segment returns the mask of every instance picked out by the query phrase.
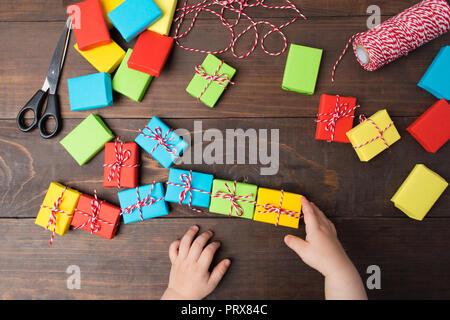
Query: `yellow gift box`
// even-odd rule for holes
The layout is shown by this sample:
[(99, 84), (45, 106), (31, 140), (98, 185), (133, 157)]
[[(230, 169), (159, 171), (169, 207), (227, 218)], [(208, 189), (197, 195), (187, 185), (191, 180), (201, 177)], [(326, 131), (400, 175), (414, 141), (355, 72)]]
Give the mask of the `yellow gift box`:
[(108, 14), (112, 11), (118, 6), (124, 2), (126, 0), (100, 0), (101, 5), (103, 10), (105, 20), (107, 23), (109, 29), (110, 27), (110, 30), (113, 26), (111, 22), (108, 17)]
[[(52, 182), (50, 185), (41, 207), (35, 221), (35, 224), (53, 231), (54, 223), (47, 227), (51, 214), (51, 208), (54, 208), (56, 200), (62, 195), (61, 201), (57, 209), (61, 210), (65, 213), (58, 212), (55, 214), (56, 218), (56, 226), (55, 233), (59, 235), (65, 234), (69, 228), (72, 220), (72, 217), (80, 196), (80, 192), (66, 187), (61, 184)], [(63, 193), (64, 187), (66, 189)]]
[[(259, 188), (257, 195), (257, 202), (253, 220), (278, 225), (294, 228), (299, 228), (299, 220), (301, 216), (301, 195), (291, 193), (282, 191), (263, 188)], [(282, 212), (280, 213), (276, 212), (276, 209), (280, 208), (280, 203), (282, 195), (283, 198), (281, 206)]]
[(156, 32), (162, 35), (168, 36), (172, 23), (178, 0), (153, 0), (157, 6), (161, 9), (162, 17), (149, 27), (148, 30)]
[(126, 54), (124, 50), (115, 42), (111, 40), (111, 42), (105, 45), (100, 46), (89, 50), (83, 51), (79, 50), (77, 43), (74, 46), (77, 51), (93, 66), (100, 72), (113, 73), (121, 63)]
[(366, 162), (370, 160), (400, 139), (400, 136), (387, 111), (385, 109), (377, 112), (369, 118), (365, 120), (355, 127), (346, 133), (358, 156), (361, 161)]
[(407, 178), (400, 187), (391, 200), (395, 205), (399, 209), (411, 218), (418, 220), (422, 220), (448, 186), (447, 181), (437, 174), (422, 164), (417, 164)]

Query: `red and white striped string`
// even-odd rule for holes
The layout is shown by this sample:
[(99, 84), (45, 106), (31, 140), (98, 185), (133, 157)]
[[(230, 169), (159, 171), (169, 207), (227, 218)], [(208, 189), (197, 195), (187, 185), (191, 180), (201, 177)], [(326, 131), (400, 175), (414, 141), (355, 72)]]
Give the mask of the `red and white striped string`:
[(242, 208), (238, 203), (239, 202), (243, 202), (255, 204), (256, 202), (251, 200), (247, 200), (253, 198), (254, 194), (249, 194), (245, 196), (237, 196), (236, 193), (236, 189), (237, 183), (238, 182), (234, 181), (232, 191), (226, 182), (225, 184), (225, 188), (226, 186), (228, 192), (218, 191), (213, 195), (211, 196), (213, 197), (228, 200), (231, 202), (229, 213), (229, 217), (230, 215), (231, 217), (234, 210), (236, 214), (239, 218), (240, 217), (244, 214), (244, 210)]
[[(336, 124), (338, 120), (347, 117), (354, 118), (354, 111), (361, 106), (357, 105), (353, 107), (350, 107), (348, 103), (340, 103), (340, 96), (336, 94), (336, 103), (335, 107), (334, 112), (328, 113), (318, 113), (317, 115), (318, 119), (315, 120), (316, 123), (323, 122), (327, 123), (325, 130), (331, 132), (330, 138), (328, 142), (334, 141), (335, 130)], [(330, 117), (327, 119), (319, 119), (319, 117)]]
[(145, 134), (144, 135), (143, 130), (139, 130), (140, 134), (145, 137), (156, 141), (157, 143), (154, 147), (149, 153), (150, 155), (155, 151), (157, 147), (161, 145), (167, 152), (171, 154), (175, 157), (178, 157), (177, 152), (177, 148), (173, 145), (168, 142), (175, 140), (175, 137), (167, 138), (168, 135), (173, 132), (173, 129), (169, 129), (163, 137), (162, 133), (162, 129), (160, 127), (156, 127), (154, 131), (147, 126), (144, 128), (149, 131), (150, 135)]
[[(235, 57), (241, 59), (248, 57), (257, 47), (260, 37), (258, 29), (258, 25), (266, 25), (271, 29), (261, 37), (260, 46), (265, 53), (272, 56), (277, 56), (281, 54), (286, 50), (288, 42), (286, 37), (282, 31), (282, 29), (300, 19), (307, 19), (300, 10), (289, 0), (283, 0), (287, 4), (283, 6), (270, 6), (265, 4), (265, 0), (256, 0), (253, 2), (249, 0), (203, 0), (193, 5), (188, 5), (188, 0), (185, 0), (182, 7), (177, 10), (178, 14), (174, 21), (177, 22), (174, 38), (177, 45), (186, 50), (196, 52), (216, 54), (225, 52), (230, 50)], [(216, 50), (210, 50), (190, 48), (180, 43), (180, 39), (184, 38), (191, 32), (200, 13), (203, 12), (215, 15), (230, 34), (231, 39), (229, 44), (224, 49)], [(247, 9), (258, 7), (266, 9), (281, 10), (292, 10), (296, 16), (284, 24), (277, 26), (265, 20), (256, 21), (247, 13)], [(254, 43), (248, 51), (241, 55), (236, 53), (236, 44), (239, 39), (250, 30), (253, 30), (255, 35)], [(267, 37), (273, 33), (277, 33), (283, 39), (283, 48), (275, 52), (268, 51), (265, 47), (264, 43)], [(243, 31), (236, 35), (235, 29), (239, 24), (241, 18), (248, 21), (250, 23)], [(182, 34), (180, 30), (185, 19), (191, 19), (190, 25)], [(225, 14), (231, 12), (235, 17), (234, 22), (225, 17)]]
[(207, 81), (207, 82), (204, 88), (197, 99), (200, 100), (203, 95), (206, 91), (212, 82), (216, 83), (220, 86), (224, 88), (226, 88), (229, 84), (234, 85), (234, 82), (231, 81), (228, 75), (224, 73), (220, 74), (217, 74), (224, 63), (224, 61), (221, 61), (218, 67), (212, 75), (207, 74), (203, 67), (204, 66), (198, 65), (195, 67), (196, 74), (197, 74), (201, 77)]
[(46, 227), (48, 229), (50, 229), (53, 224), (52, 234), (50, 239), (49, 244), (52, 245), (54, 238), (56, 230), (57, 220), (56, 214), (58, 213), (63, 214), (69, 217), (72, 217), (73, 215), (67, 213), (59, 208), (60, 205), (64, 194), (67, 189), (67, 187), (65, 187), (62, 191), (60, 195), (55, 201), (53, 205), (53, 207), (50, 207), (42, 205), (39, 207), (44, 208), (50, 210), (50, 213), (49, 220)]
[[(352, 42), (356, 58), (363, 68), (368, 71), (373, 71), (393, 61), (445, 33), (450, 30), (450, 7), (445, 0), (423, 0), (423, 1), (409, 8), (379, 25), (368, 31), (355, 34), (351, 37), (333, 68), (331, 77), (333, 82), (337, 66), (344, 56), (348, 48)], [(369, 59), (367, 63), (362, 61), (358, 56), (357, 51), (358, 48), (363, 48), (367, 54)]]
[(141, 208), (143, 207), (150, 206), (157, 202), (164, 200), (164, 196), (158, 199), (156, 199), (150, 195), (152, 193), (155, 186), (155, 182), (153, 181), (150, 191), (144, 199), (140, 199), (139, 193), (139, 189), (137, 186), (135, 189), (136, 191), (137, 203), (127, 207), (121, 209), (121, 215), (126, 214), (132, 214), (135, 209), (137, 209), (138, 210), (141, 221), (143, 221), (143, 214)]
[(382, 130), (379, 127), (372, 119), (368, 118), (361, 114), (359, 119), (360, 123), (367, 121), (373, 125), (377, 131), (379, 135), (362, 144), (357, 146), (353, 146), (354, 149), (358, 149), (363, 147), (379, 139), (381, 139), (386, 147), (387, 148), (391, 147), (390, 146), (384, 137), (384, 133), (391, 127), (394, 125), (393, 121), (386, 127)]
[(102, 166), (110, 168), (108, 176), (108, 182), (111, 182), (114, 178), (116, 174), (117, 178), (117, 187), (121, 189), (120, 182), (120, 176), (121, 168), (125, 167), (126, 168), (138, 167), (140, 164), (130, 165), (124, 165), (130, 159), (131, 155), (131, 151), (123, 148), (125, 146), (118, 136), (115, 141), (115, 161), (110, 164), (105, 164)]
[(257, 204), (255, 205), (263, 208), (267, 211), (259, 211), (258, 214), (271, 213), (276, 213), (277, 215), (277, 220), (275, 225), (278, 226), (281, 215), (286, 215), (293, 218), (300, 219), (302, 215), (300, 212), (292, 211), (293, 210), (282, 209), (282, 205), (284, 197), (284, 190), (281, 190), (281, 194), (279, 206), (277, 207), (269, 203), (264, 205)]

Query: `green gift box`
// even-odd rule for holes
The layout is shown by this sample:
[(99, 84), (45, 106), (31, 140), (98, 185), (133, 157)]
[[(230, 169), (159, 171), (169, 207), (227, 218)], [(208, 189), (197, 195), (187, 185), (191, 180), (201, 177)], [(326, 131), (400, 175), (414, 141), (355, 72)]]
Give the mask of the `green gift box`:
[(321, 61), (322, 53), (323, 50), (294, 44), (291, 44), (289, 50), (282, 83), (282, 89), (289, 91), (293, 91), (304, 94), (310, 95), (314, 94), (316, 84)]
[(132, 69), (128, 67), (128, 60), (133, 50), (129, 48), (112, 81), (112, 86), (113, 90), (137, 102), (141, 101), (144, 95), (147, 90), (150, 83), (153, 78), (151, 75)]
[[(213, 108), (229, 83), (232, 83), (231, 80), (235, 74), (236, 70), (213, 55), (209, 53), (201, 65), (196, 66), (196, 73), (186, 89), (189, 94), (195, 98), (199, 99), (203, 103), (209, 107)], [(216, 80), (209, 79), (210, 76), (217, 76)]]
[[(210, 205), (209, 210), (211, 212), (220, 214), (229, 215), (237, 217), (249, 219), (253, 219), (254, 210), (258, 187), (255, 185), (230, 181), (217, 179), (214, 179), (212, 188)], [(233, 205), (232, 197), (235, 200)]]
[(88, 162), (92, 158), (102, 149), (104, 148), (105, 143), (113, 139), (114, 135), (100, 117), (94, 114), (90, 114), (87, 118), (83, 120), (80, 124), (61, 140), (60, 143), (78, 163), (81, 166)]

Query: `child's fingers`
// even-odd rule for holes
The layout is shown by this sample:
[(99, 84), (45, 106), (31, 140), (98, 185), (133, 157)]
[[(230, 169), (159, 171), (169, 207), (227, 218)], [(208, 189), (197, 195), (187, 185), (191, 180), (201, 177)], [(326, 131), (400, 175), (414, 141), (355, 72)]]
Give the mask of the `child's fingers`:
[(224, 259), (217, 265), (216, 266), (211, 273), (208, 283), (212, 288), (212, 289), (216, 288), (219, 283), (220, 282), (227, 271), (231, 263), (232, 262), (228, 259)]
[(210, 266), (216, 252), (219, 248), (221, 245), (221, 243), (216, 241), (209, 244), (209, 245), (205, 247), (200, 256), (198, 259), (198, 263), (207, 270)]
[(309, 228), (318, 228), (319, 222), (315, 214), (313, 205), (309, 201), (306, 197), (302, 197), (301, 199), (302, 205), (302, 211), (304, 218), (305, 225)]
[(308, 247), (309, 243), (304, 240), (298, 237), (291, 235), (287, 235), (286, 237), (285, 235), (284, 241), (287, 246), (295, 252), (301, 257), (302, 257), (303, 251), (304, 250)]
[(199, 226), (194, 225), (189, 228), (189, 229), (182, 238), (180, 243), (179, 250), (179, 256), (183, 258), (187, 256), (189, 252), (191, 244), (195, 236), (199, 230)]
[(172, 265), (178, 256), (178, 251), (180, 244), (180, 240), (177, 240), (172, 242), (169, 248), (169, 257)]
[(212, 236), (214, 234), (210, 231), (208, 231), (203, 233), (194, 240), (189, 251), (188, 256), (188, 257), (194, 261), (197, 261), (202, 253), (203, 250), (206, 244)]

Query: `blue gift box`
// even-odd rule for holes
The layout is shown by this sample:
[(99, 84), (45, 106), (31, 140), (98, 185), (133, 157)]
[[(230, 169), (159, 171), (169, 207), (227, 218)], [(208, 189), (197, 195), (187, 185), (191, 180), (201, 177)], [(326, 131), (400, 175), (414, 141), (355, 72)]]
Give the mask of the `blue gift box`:
[[(164, 197), (165, 193), (163, 183), (156, 183), (138, 187), (139, 201), (145, 200), (149, 194), (156, 202), (150, 205), (145, 206), (141, 206), (142, 216), (143, 220), (149, 219), (161, 216), (168, 215), (169, 209), (167, 202), (163, 199), (159, 201), (156, 201), (157, 200)], [(131, 206), (136, 205), (138, 201), (137, 196), (136, 187), (118, 192), (118, 197), (123, 214), (122, 214), (125, 225), (133, 222), (142, 221), (138, 208), (134, 208), (131, 212), (125, 209)]]
[(113, 105), (113, 98), (111, 82), (111, 75), (107, 73), (102, 72), (84, 76), (68, 79), (68, 87), (70, 106), (72, 111), (80, 111), (104, 107)]
[[(147, 125), (137, 137), (136, 136), (135, 142), (160, 163), (163, 167), (168, 168), (172, 166), (178, 156), (180, 156), (188, 146), (188, 144), (170, 128), (157, 117), (153, 117)], [(162, 138), (169, 149), (170, 152), (157, 140), (145, 136), (158, 137)]]
[[(171, 168), (169, 172), (169, 177), (167, 185), (167, 189), (165, 199), (165, 201), (179, 203), (180, 201), (180, 194), (185, 188), (181, 187), (186, 185), (187, 179), (191, 178), (191, 190), (187, 192), (185, 198), (182, 202), (182, 204), (188, 205), (191, 193), (192, 193), (192, 200), (191, 205), (193, 206), (209, 208), (212, 185), (214, 177), (210, 174), (200, 173), (191, 171), (191, 176), (189, 171)], [(206, 193), (195, 190), (205, 191)]]
[(439, 99), (443, 99), (450, 100), (450, 46), (444, 46), (439, 52), (427, 70), (418, 84), (418, 86), (426, 90), (432, 94)]
[(126, 0), (108, 14), (108, 17), (114, 26), (120, 33), (124, 39), (128, 42), (162, 17), (162, 13), (159, 7), (151, 0)]

